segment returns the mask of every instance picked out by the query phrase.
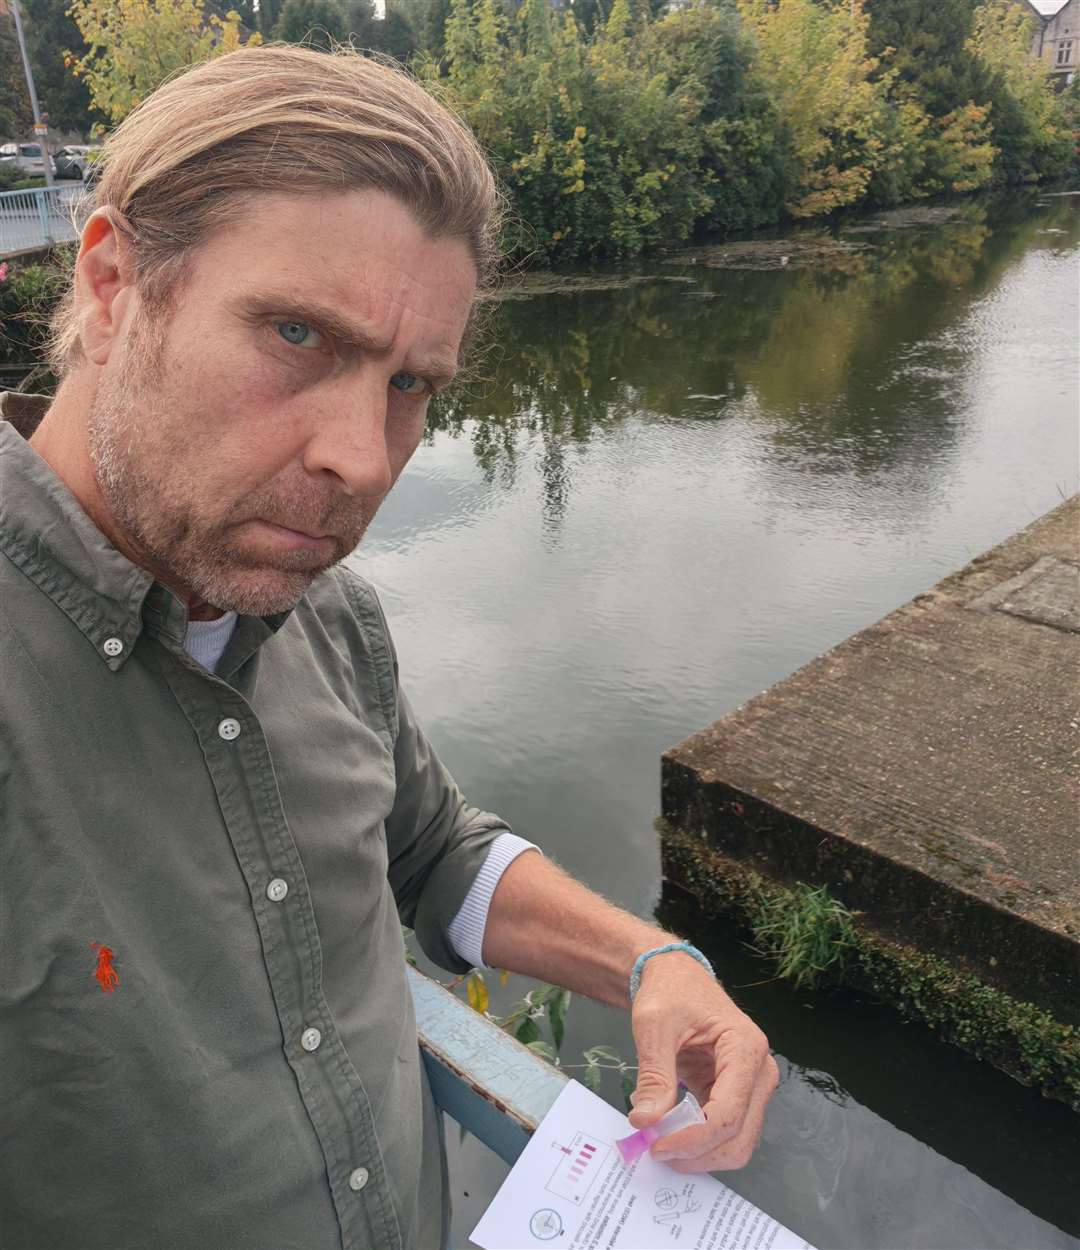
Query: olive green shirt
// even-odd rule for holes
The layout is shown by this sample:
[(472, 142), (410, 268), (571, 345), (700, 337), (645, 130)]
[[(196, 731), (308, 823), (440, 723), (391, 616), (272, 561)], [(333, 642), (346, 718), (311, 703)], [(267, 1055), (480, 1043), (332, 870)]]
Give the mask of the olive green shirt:
[(426, 954), (447, 970), (464, 970), (446, 933), (503, 822), (467, 806), (416, 724), (402, 690), (385, 620), (371, 586), (341, 565), (320, 577), (293, 611), (266, 618), (242, 617), (213, 675), (185, 653), (186, 606), (113, 548), (26, 440), (48, 401), (8, 395), (0, 399), (0, 741), (0, 1248), (10, 1250), (434, 1250), (445, 1242), (448, 1209), (441, 1129), (419, 1054), (400, 925), (412, 925)]

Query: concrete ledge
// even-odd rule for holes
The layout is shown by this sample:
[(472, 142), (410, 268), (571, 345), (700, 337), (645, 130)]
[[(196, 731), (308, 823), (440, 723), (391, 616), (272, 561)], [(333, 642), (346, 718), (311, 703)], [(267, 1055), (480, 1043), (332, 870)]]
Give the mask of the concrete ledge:
[(938, 956), (1021, 1000), (1040, 1004), (1061, 1021), (1080, 1024), (1080, 799), (1075, 778), (1080, 674), (1080, 497), (1074, 497), (1008, 541), (663, 756), (662, 807), (663, 817), (720, 854), (784, 881), (826, 885), (847, 906), (865, 913), (878, 933)]

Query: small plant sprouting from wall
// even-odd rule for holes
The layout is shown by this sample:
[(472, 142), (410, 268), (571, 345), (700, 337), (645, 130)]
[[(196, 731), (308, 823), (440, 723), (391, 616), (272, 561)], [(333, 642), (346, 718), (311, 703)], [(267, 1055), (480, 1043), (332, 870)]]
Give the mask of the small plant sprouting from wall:
[(800, 882), (787, 893), (763, 898), (752, 926), (756, 952), (774, 959), (778, 976), (791, 981), (797, 988), (812, 988), (822, 974), (830, 969), (839, 970), (849, 949), (855, 945), (850, 911), (840, 902), (831, 896), (825, 886), (815, 888)]

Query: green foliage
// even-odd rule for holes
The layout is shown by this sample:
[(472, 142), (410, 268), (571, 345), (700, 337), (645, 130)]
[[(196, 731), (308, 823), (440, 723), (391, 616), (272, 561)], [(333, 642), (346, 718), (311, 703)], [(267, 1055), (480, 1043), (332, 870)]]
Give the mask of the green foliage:
[(838, 4), (819, 4), (812, 0), (785, 0), (777, 6), (766, 0), (740, 0), (740, 11), (757, 34), (759, 66), (789, 138), (795, 177), (785, 208), (794, 217), (816, 216), (861, 201), (884, 155), (881, 132), (886, 101), (885, 83), (873, 79), (879, 63), (868, 51), (868, 20), (861, 0)]
[(79, 59), (89, 51), (68, 11), (71, 0), (20, 0), (27, 46), (40, 107), (48, 116), (50, 126), (60, 130), (75, 130), (86, 136), (103, 117), (92, 108), (87, 82), (70, 72), (65, 56), (66, 50)]
[(273, 32), (273, 38), (292, 43), (302, 43), (319, 50), (329, 51), (335, 43), (343, 42), (347, 36), (349, 23), (345, 10), (337, 0), (286, 0)]
[(1064, 108), (1046, 90), (1046, 71), (1031, 58), (1029, 17), (1011, 0), (898, 0), (695, 0), (661, 17), (647, 0), (583, 1), (559, 12), (545, 0), (404, 0), (424, 53), (416, 67), (427, 80), (438, 79), (490, 153), (516, 214), (506, 243), (513, 254), (553, 263), (630, 256), (707, 232), (751, 229), (779, 218), (819, 216), (859, 204), (894, 205), (941, 193), (966, 193), (998, 182), (1055, 176), (1066, 166), (1071, 149)]
[[(534, 987), (503, 1016), (492, 1015), (484, 974), (474, 969), (451, 984), (452, 989), (464, 982), (469, 1005), (486, 1016), (517, 1040), (557, 1067), (567, 1070), (581, 1070), (583, 1082), (594, 1092), (599, 1092), (605, 1070), (618, 1074), (623, 1096), (629, 1108), (629, 1095), (634, 1087), (633, 1068), (611, 1047), (598, 1045), (584, 1051), (582, 1064), (564, 1064), (560, 1057), (565, 1035), (565, 1023), (572, 996), (570, 991), (557, 986), (542, 984)], [(506, 974), (502, 973), (499, 979), (505, 983)]]
[[(605, 24), (591, 41), (584, 37), (571, 12), (555, 15), (545, 0), (528, 0), (512, 22), (492, 0), (452, 0), (446, 28), (444, 63), (428, 60), (420, 69), (428, 79), (442, 75), (452, 102), (462, 111), (488, 150), (512, 198), (519, 229), (507, 239), (511, 251), (550, 260), (582, 260), (602, 256), (632, 256), (649, 248), (686, 239), (697, 225), (707, 220), (716, 202), (710, 188), (717, 180), (708, 162), (710, 146), (702, 121), (707, 92), (696, 73), (677, 67), (679, 14), (658, 25), (634, 14), (626, 0), (614, 0)], [(720, 114), (710, 150), (719, 153), (739, 143), (726, 135)], [(752, 202), (748, 216), (762, 216)]]
[(445, 28), (449, 16), (450, 0), (396, 0), (389, 13), (407, 22), (415, 42), (415, 51), (437, 59), (443, 56), (445, 49)]
[(1037, 19), (1028, 6), (1012, 0), (988, 0), (977, 9), (967, 50), (982, 66), (987, 78), (986, 102), (990, 109), (994, 140), (999, 156), (995, 173), (997, 182), (1021, 183), (1062, 176), (1070, 164), (1073, 153), (1072, 134), (1060, 99), (1055, 95), (1046, 63), (1031, 54), (1031, 41)]
[(826, 886), (815, 888), (798, 882), (789, 893), (764, 899), (752, 928), (759, 952), (771, 955), (776, 961), (778, 975), (790, 980), (799, 988), (813, 986), (821, 975), (842, 962), (847, 952), (854, 945), (850, 911), (830, 895)]
[(407, 15), (398, 8), (391, 8), (382, 20), (373, 20), (367, 25), (364, 37), (359, 41), (362, 46), (387, 54), (405, 65), (420, 49), (420, 41)]
[(975, 0), (869, 0), (868, 51), (895, 80), (893, 92), (897, 100), (912, 103), (933, 118), (943, 117), (979, 95), (982, 72), (965, 44), (972, 32)]
[[(84, 52), (69, 48), (63, 55), (73, 74), (87, 84), (93, 107), (111, 122), (121, 122), (139, 103), (175, 71), (240, 48), (242, 40), (239, 15), (231, 9), (223, 19), (206, 7), (205, 0), (74, 0), (69, 11), (82, 38)], [(249, 42), (260, 42), (260, 35), (253, 34)]]
[(27, 380), (36, 391), (51, 390), (54, 382), (42, 363), (51, 313), (67, 288), (66, 272), (61, 264), (25, 263), (16, 261), (0, 262), (0, 366), (34, 366), (33, 372)]
[(28, 133), (32, 122), (32, 113), (13, 20), (9, 15), (0, 14), (0, 136), (6, 139), (18, 139)]
[(0, 192), (18, 189), (18, 185), (23, 177), (22, 171), (18, 169), (14, 162), (0, 162)]

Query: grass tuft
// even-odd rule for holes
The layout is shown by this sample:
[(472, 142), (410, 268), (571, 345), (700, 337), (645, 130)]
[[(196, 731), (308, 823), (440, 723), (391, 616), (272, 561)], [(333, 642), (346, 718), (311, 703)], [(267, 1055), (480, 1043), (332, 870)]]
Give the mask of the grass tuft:
[(847, 952), (854, 947), (855, 937), (849, 910), (838, 900), (830, 896), (827, 886), (813, 887), (799, 881), (788, 892), (763, 898), (751, 924), (756, 951), (774, 959), (778, 974), (800, 988), (813, 988), (821, 975), (832, 969), (837, 973), (841, 969)]

